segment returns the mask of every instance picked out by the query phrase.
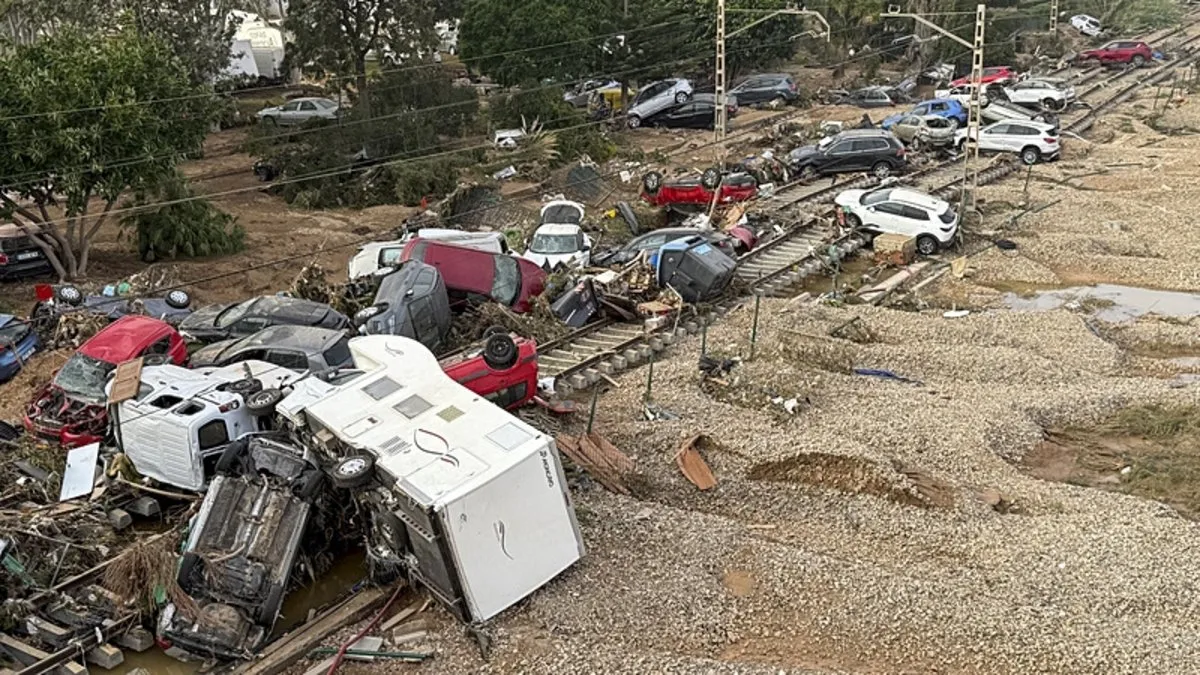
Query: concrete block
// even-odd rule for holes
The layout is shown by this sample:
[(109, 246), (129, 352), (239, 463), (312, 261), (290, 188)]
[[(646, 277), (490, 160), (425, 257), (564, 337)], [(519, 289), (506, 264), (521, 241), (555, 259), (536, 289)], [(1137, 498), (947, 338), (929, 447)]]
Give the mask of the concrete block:
[(626, 369), (628, 365), (627, 359), (621, 355), (615, 355), (610, 357), (609, 361), (614, 369), (618, 371)]
[(577, 390), (584, 389), (588, 386), (588, 381), (582, 374), (573, 374), (568, 378), (568, 382), (571, 387)]
[(118, 531), (123, 530), (132, 524), (132, 518), (131, 514), (123, 509), (117, 508), (111, 510), (107, 513), (107, 517), (112, 527)]
[(604, 375), (610, 376), (613, 374), (614, 370), (613, 364), (609, 361), (605, 361), (597, 364), (596, 369)]
[(109, 644), (102, 644), (87, 651), (85, 655), (88, 662), (107, 670), (113, 669), (120, 665), (124, 662), (124, 655), (121, 650)]
[(152, 497), (144, 496), (136, 499), (129, 504), (127, 508), (128, 511), (143, 517), (151, 518), (159, 516), (161, 512), (161, 507), (158, 501)]
[(588, 368), (583, 371), (583, 375), (587, 380), (589, 385), (595, 383), (600, 380), (600, 372), (594, 368)]
[(148, 630), (137, 625), (118, 637), (113, 641), (120, 646), (138, 652), (143, 652), (155, 645), (153, 636)]

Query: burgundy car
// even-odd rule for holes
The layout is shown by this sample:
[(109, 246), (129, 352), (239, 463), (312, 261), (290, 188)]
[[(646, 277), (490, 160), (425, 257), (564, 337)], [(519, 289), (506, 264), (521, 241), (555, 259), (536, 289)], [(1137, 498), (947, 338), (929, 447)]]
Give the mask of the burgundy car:
[(716, 169), (708, 169), (700, 177), (690, 177), (664, 182), (662, 175), (657, 172), (650, 172), (643, 177), (643, 186), (642, 199), (652, 205), (667, 208), (707, 207), (712, 204), (715, 190), (719, 205), (745, 201), (754, 198), (757, 194), (757, 182), (754, 177), (743, 173), (732, 173), (723, 177)]
[(417, 260), (438, 268), (449, 294), (460, 297), (481, 296), (512, 308), (514, 312), (523, 313), (532, 310), (531, 299), (544, 291), (547, 278), (547, 272), (531, 261), (510, 255), (479, 250), (417, 237), (404, 246), (400, 261)]
[(1112, 64), (1130, 64), (1136, 67), (1140, 67), (1154, 59), (1152, 48), (1147, 43), (1140, 41), (1114, 41), (1097, 49), (1081, 52), (1076, 59), (1083, 64), (1105, 65)]
[(52, 381), (40, 389), (28, 406), (24, 419), (24, 425), (40, 439), (70, 448), (101, 441), (107, 433), (107, 397), (105, 389), (109, 376), (120, 363), (139, 357), (182, 365), (188, 359), (186, 346), (178, 331), (164, 321), (141, 315), (129, 315), (111, 323), (83, 344), (56, 373)]

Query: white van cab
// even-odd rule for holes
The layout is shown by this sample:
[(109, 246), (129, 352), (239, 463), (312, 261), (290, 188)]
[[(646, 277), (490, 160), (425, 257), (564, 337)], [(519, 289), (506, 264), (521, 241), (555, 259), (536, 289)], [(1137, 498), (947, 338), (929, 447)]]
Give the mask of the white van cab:
[(303, 374), (263, 361), (246, 361), (224, 367), (193, 370), (173, 365), (148, 366), (142, 369), (138, 395), (117, 405), (115, 424), (118, 444), (140, 474), (164, 484), (191, 491), (202, 491), (218, 468), (224, 451), (230, 442), (250, 434), (271, 429), (275, 404), (282, 400), (284, 390)]

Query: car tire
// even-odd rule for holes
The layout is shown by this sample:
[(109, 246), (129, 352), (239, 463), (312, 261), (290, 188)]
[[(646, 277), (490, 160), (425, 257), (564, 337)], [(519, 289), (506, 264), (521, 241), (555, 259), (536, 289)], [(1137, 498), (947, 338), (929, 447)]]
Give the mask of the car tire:
[(1060, 109), (1065, 106), (1065, 101), (1063, 102), (1058, 101), (1052, 98), (1047, 98), (1042, 101), (1043, 107), (1047, 110), (1056, 110)]
[(284, 396), (282, 391), (276, 388), (265, 388), (244, 397), (247, 410), (252, 416), (259, 417), (267, 416), (273, 414), (277, 405), (282, 400)]
[(168, 306), (174, 309), (185, 309), (189, 307), (191, 303), (190, 294), (182, 290), (177, 289), (169, 292), (165, 297), (165, 301)]
[(518, 355), (517, 345), (509, 334), (490, 336), (485, 343), (483, 358), (487, 366), (494, 370), (506, 370), (510, 368), (516, 363)]
[(921, 235), (917, 237), (916, 246), (918, 253), (928, 256), (937, 253), (939, 249), (939, 243), (936, 238), (930, 235)]
[(661, 188), (663, 184), (663, 178), (662, 174), (656, 171), (651, 171), (643, 176), (642, 181), (643, 188), (646, 193), (652, 195), (657, 193)]
[(84, 299), (82, 292), (76, 286), (67, 285), (59, 288), (55, 294), (58, 301), (67, 306), (78, 306), (82, 304)]
[(402, 520), (393, 513), (380, 507), (373, 512), (374, 527), (372, 528), (382, 544), (398, 554), (402, 554), (408, 549), (407, 530)]
[(950, 124), (952, 130), (957, 130), (961, 126), (961, 122), (959, 121), (957, 117), (949, 117), (948, 120)]
[(627, 118), (627, 124), (630, 129), (638, 129), (641, 125), (641, 118), (636, 115), (629, 115)]
[(685, 103), (690, 99), (690, 95), (686, 92), (680, 91), (675, 94), (674, 99), (677, 104), (681, 105)]
[(861, 218), (855, 214), (851, 213), (846, 213), (845, 220), (846, 225), (852, 229), (856, 229), (861, 228), (863, 224)]
[(700, 179), (701, 186), (710, 191), (715, 190), (720, 186), (721, 180), (721, 175), (719, 169), (711, 167), (703, 172)]
[(242, 438), (228, 443), (218, 459), (214, 469), (217, 474), (227, 476), (232, 476), (236, 465), (248, 447), (248, 439)]
[(493, 325), (486, 328), (483, 332), (482, 336), (485, 340), (488, 339), (494, 335), (506, 335), (510, 333), (509, 329), (500, 325)]
[(340, 489), (354, 489), (364, 486), (371, 480), (374, 466), (374, 458), (368, 455), (351, 455), (340, 460), (333, 468), (330, 473), (333, 484)]
[(239, 395), (246, 397), (263, 389), (262, 382), (255, 378), (245, 378), (224, 384), (222, 389), (229, 393)]
[(919, 137), (914, 136), (909, 143), (909, 147), (912, 151), (917, 152), (921, 150), (922, 144)]
[(873, 165), (871, 171), (873, 176), (879, 179), (884, 179), (890, 176), (893, 171), (891, 165), (886, 162), (881, 161)]
[(1021, 160), (1025, 165), (1034, 165), (1041, 159), (1041, 152), (1036, 148), (1031, 146), (1023, 149), (1020, 154)]
[(176, 582), (185, 593), (192, 594), (195, 589), (192, 580), (202, 575), (205, 563), (203, 557), (193, 551), (188, 551), (181, 554), (180, 561), (176, 574)]
[(280, 125), (277, 118), (269, 115), (262, 118), (264, 124), (270, 127), (276, 127)]
[(272, 583), (264, 599), (258, 609), (257, 614), (257, 622), (261, 625), (268, 626), (272, 626), (279, 615), (282, 608), (282, 603), (286, 588), (287, 580), (275, 583)]
[(1139, 54), (1135, 54), (1131, 60), (1131, 65), (1135, 68), (1139, 68), (1145, 65), (1146, 60), (1143, 56)]
[(798, 178), (801, 182), (814, 180), (819, 177), (819, 172), (811, 165), (806, 165), (799, 168)]

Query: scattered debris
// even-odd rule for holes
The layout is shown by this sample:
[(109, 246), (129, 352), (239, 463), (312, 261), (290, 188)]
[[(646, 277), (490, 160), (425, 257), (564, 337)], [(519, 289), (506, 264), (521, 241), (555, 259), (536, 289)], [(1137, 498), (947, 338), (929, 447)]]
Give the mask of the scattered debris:
[(711, 489), (716, 486), (717, 481), (710, 468), (701, 455), (699, 450), (705, 446), (712, 447), (713, 442), (711, 438), (704, 434), (697, 434), (684, 441), (675, 456), (676, 462), (684, 476), (698, 488), (703, 491)]
[(632, 495), (623, 478), (634, 470), (634, 462), (599, 433), (589, 433), (575, 436), (560, 434), (555, 439), (559, 450), (574, 462), (585, 469), (598, 482), (612, 492), (625, 495)]
[(857, 375), (873, 377), (920, 385), (920, 381), (901, 376), (891, 371), (882, 369), (854, 368), (853, 373)]

